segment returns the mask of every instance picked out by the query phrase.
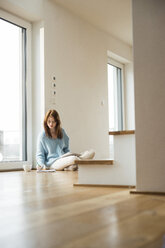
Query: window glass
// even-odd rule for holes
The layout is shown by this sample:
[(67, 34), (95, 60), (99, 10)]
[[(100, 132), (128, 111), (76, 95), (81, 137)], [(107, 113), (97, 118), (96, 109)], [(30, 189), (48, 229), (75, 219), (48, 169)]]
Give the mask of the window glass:
[(123, 78), (122, 80), (123, 71), (122, 67), (119, 67), (113, 64), (108, 63), (107, 68), (108, 66), (108, 95), (109, 115), (109, 131), (114, 130), (116, 131), (123, 130), (124, 122), (124, 116), (123, 112), (124, 107), (123, 98)]
[(26, 131), (26, 90), (25, 86), (26, 74), (26, 46), (26, 29), (18, 26), (3, 19), (0, 19), (0, 61), (0, 124), (0, 161), (25, 161), (27, 158)]

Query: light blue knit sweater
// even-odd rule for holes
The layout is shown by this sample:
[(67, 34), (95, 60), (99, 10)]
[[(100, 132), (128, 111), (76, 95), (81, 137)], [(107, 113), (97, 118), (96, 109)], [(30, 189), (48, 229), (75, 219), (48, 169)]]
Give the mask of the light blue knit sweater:
[(69, 138), (64, 130), (65, 129), (62, 129), (63, 137), (62, 139), (55, 139), (47, 137), (44, 130), (40, 135), (39, 134), (37, 145), (37, 151), (36, 156), (37, 164), (42, 166), (43, 165), (49, 166), (52, 165), (55, 160), (64, 154), (68, 152), (69, 152)]

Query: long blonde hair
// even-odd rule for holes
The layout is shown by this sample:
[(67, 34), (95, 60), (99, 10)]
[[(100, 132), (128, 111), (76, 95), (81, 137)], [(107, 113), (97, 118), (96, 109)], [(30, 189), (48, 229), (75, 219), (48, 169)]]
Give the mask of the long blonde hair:
[(44, 120), (44, 127), (46, 135), (47, 136), (52, 138), (49, 127), (48, 128), (47, 122), (49, 117), (53, 117), (56, 123), (55, 132), (55, 133), (57, 137), (57, 138), (62, 139), (63, 135), (61, 125), (60, 117), (57, 111), (55, 110), (49, 110), (46, 114)]

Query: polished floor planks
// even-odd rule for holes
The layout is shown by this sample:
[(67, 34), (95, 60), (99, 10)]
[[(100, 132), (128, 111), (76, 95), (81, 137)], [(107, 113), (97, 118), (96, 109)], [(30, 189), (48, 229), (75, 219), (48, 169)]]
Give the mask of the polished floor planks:
[(4, 248), (9, 247), (46, 247), (69, 248), (102, 248), (107, 247), (118, 248), (132, 248), (136, 247), (151, 248), (163, 247), (165, 244), (165, 196), (139, 195), (130, 195), (128, 189), (101, 187), (74, 187), (73, 184), (77, 182), (77, 172), (37, 173), (34, 171), (27, 173), (21, 171), (17, 172), (8, 172), (0, 173), (0, 247)]

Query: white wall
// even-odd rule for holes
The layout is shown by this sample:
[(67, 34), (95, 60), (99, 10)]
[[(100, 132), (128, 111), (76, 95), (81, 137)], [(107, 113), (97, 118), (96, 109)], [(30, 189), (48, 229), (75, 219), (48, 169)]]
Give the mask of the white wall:
[(41, 30), (44, 26), (43, 22), (34, 22), (32, 28), (33, 31), (32, 36), (33, 36), (32, 43), (32, 54), (33, 54), (32, 58), (33, 70), (33, 74), (32, 72), (33, 77), (32, 82), (33, 80), (32, 89), (32, 118), (33, 122), (32, 129), (32, 134), (33, 140), (32, 147), (33, 163), (33, 167), (35, 167), (36, 163), (36, 158), (35, 160), (36, 154), (36, 148), (37, 138), (39, 134), (43, 128), (43, 120), (45, 112), (44, 111), (44, 104), (45, 106), (44, 97), (44, 38), (43, 34)]
[[(79, 152), (86, 149), (93, 148), (96, 152), (96, 157), (105, 158), (109, 156), (108, 133), (108, 110), (107, 99), (108, 95), (107, 80), (107, 49), (129, 60), (132, 60), (131, 48), (120, 41), (113, 38), (109, 35), (98, 30), (86, 22), (73, 15), (64, 9), (48, 1), (44, 6), (45, 14), (45, 78), (46, 90), (45, 94), (46, 110), (50, 108), (56, 108), (60, 113), (63, 125), (70, 137), (71, 145), (71, 150)], [(57, 86), (56, 105), (52, 104), (51, 95), (51, 84), (53, 74), (57, 78), (56, 82)], [(104, 105), (100, 105), (103, 99)]]
[(137, 159), (136, 163), (137, 169), (137, 190), (142, 191), (146, 191), (165, 192), (165, 154), (164, 150), (165, 146), (165, 134), (164, 130), (165, 124), (165, 117), (164, 113), (165, 101), (165, 36), (164, 26), (165, 20), (165, 1), (161, 0), (133, 0), (133, 24), (134, 46), (134, 65), (135, 87), (135, 104), (136, 136), (136, 155)]
[(0, 7), (7, 11), (20, 17), (26, 20), (31, 21), (37, 21), (42, 20), (43, 16), (43, 2), (44, 0), (6, 0), (0, 0)]

